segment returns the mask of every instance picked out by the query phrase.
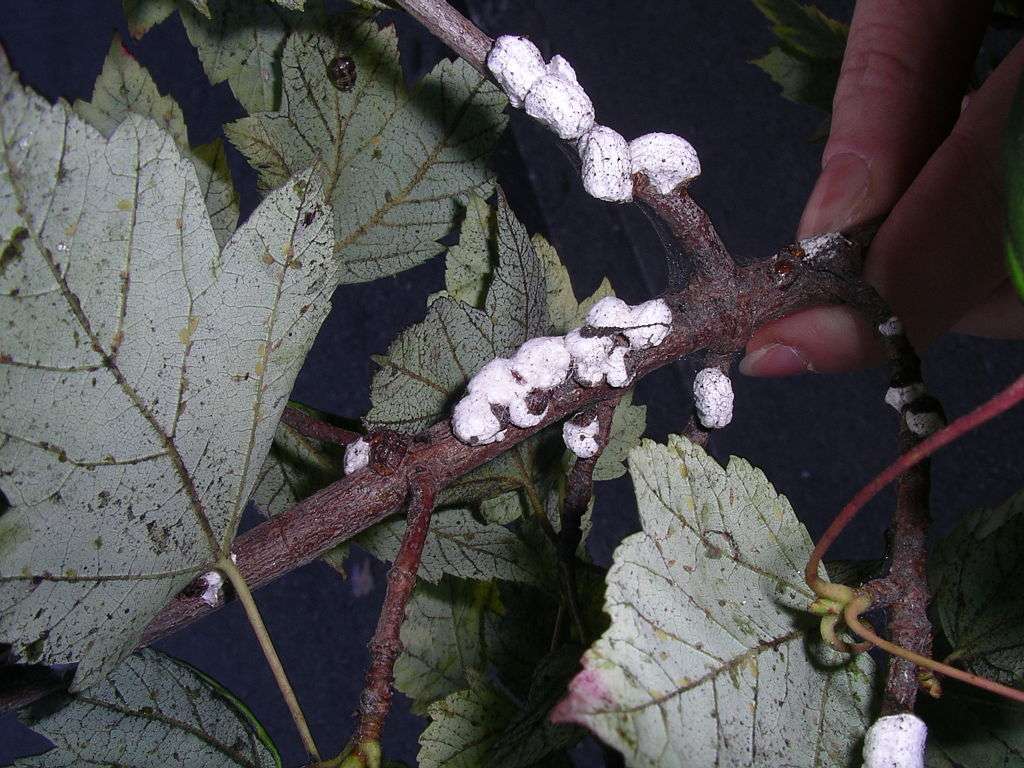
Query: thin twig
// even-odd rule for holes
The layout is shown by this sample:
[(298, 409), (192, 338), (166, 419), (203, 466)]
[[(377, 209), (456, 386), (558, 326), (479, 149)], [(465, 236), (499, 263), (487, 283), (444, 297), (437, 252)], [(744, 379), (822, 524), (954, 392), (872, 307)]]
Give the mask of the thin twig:
[(358, 433), (341, 428), (322, 420), (299, 408), (289, 405), (282, 412), (281, 423), (293, 428), (303, 436), (324, 442), (328, 442), (344, 446), (362, 437)]
[(271, 639), (248, 585), (234, 562), (228, 557), (222, 557), (217, 564), (217, 569), (226, 575), (232, 585), (255, 635), (277, 685), (293, 719), (307, 753), (315, 760), (320, 759), (316, 745), (293, 689)]
[(379, 741), (384, 722), (390, 709), (394, 664), (402, 649), (400, 634), (408, 601), (414, 588), (434, 504), (435, 488), (428, 474), (420, 472), (412, 478), (407, 524), (399, 549), (388, 575), (388, 586), (375, 633), (370, 643), (371, 659), (359, 705), (359, 720), (354, 734), (352, 755), (363, 765), (368, 765), (373, 751), (379, 754)]

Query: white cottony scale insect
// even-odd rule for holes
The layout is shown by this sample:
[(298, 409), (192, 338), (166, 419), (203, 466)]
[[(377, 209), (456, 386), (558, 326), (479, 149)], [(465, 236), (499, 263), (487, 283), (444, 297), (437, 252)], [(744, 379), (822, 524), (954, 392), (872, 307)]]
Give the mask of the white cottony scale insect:
[(597, 454), (599, 447), (597, 438), (599, 433), (599, 422), (595, 415), (592, 421), (584, 425), (577, 424), (573, 418), (563, 423), (563, 439), (568, 449), (580, 458), (590, 458)]
[(941, 414), (937, 412), (928, 410), (917, 413), (911, 411), (907, 411), (904, 416), (908, 429), (918, 437), (925, 438), (937, 431), (945, 426), (945, 420)]
[(642, 172), (660, 194), (668, 194), (679, 186), (688, 182), (700, 175), (701, 171), (699, 159), (695, 150), (686, 140), (673, 134), (663, 133), (650, 133), (635, 139), (629, 143), (633, 173)]
[(200, 597), (201, 601), (212, 607), (216, 607), (222, 597), (223, 577), (219, 571), (213, 570), (202, 575), (202, 579), (205, 585), (205, 589)]
[(346, 446), (344, 457), (344, 470), (346, 475), (350, 475), (368, 465), (370, 457), (370, 445), (365, 439), (361, 437)]
[(696, 375), (693, 386), (695, 406), (699, 420), (706, 429), (716, 429), (725, 427), (731, 422), (733, 410), (734, 396), (730, 378), (717, 367), (709, 367), (703, 369)]
[(596, 303), (587, 314), (587, 324), (596, 328), (617, 329), (626, 336), (632, 349), (644, 349), (660, 345), (670, 330), (672, 319), (671, 310), (663, 299), (654, 299), (632, 307), (616, 297), (605, 297)]
[(838, 248), (846, 239), (841, 233), (835, 232), (831, 232), (802, 239), (797, 243), (804, 252), (803, 259), (807, 262), (813, 261), (823, 255)]
[(630, 151), (628, 143), (619, 133), (605, 126), (596, 125), (580, 139), (578, 145), (582, 166), (582, 179), (584, 188), (592, 197), (610, 202), (631, 202), (633, 188)]
[(879, 718), (867, 731), (863, 748), (864, 768), (922, 768), (924, 764), (924, 753), (926, 741), (927, 727), (925, 723), (913, 714), (899, 714)]
[(889, 318), (878, 326), (879, 333), (887, 337), (891, 337), (903, 334), (904, 330), (902, 323), (898, 317), (894, 316)]
[(515, 374), (523, 379), (530, 389), (549, 389), (562, 383), (567, 377), (572, 362), (563, 337), (539, 337), (529, 340), (519, 347), (512, 359), (512, 369)]
[(556, 133), (560, 138), (570, 140), (577, 139), (593, 127), (595, 115), (593, 105), (588, 95), (578, 83), (563, 76), (547, 73), (532, 85), (524, 100), (524, 106), (526, 113)]
[(918, 382), (901, 387), (890, 387), (887, 391), (885, 397), (885, 402), (897, 411), (902, 411), (903, 408), (926, 393), (926, 389), (923, 383)]
[(506, 433), (497, 417), (493, 412), (492, 406), (484, 394), (472, 394), (462, 398), (454, 408), (452, 418), (452, 426), (453, 432), (458, 439), (467, 444), (487, 444), (504, 440)]
[(546, 68), (542, 55), (535, 45), (528, 38), (513, 36), (500, 36), (487, 56), (487, 67), (508, 97), (511, 105), (521, 109), (528, 91), (539, 78), (545, 74)]
[(568, 61), (560, 55), (554, 54), (545, 69), (546, 73), (557, 75), (578, 84), (577, 76), (574, 69)]
[(660, 345), (671, 329), (672, 313), (666, 302), (658, 298), (633, 307), (614, 297), (606, 297), (593, 306), (587, 316), (588, 329), (575, 329), (563, 337), (541, 337), (528, 340), (509, 358), (495, 358), (484, 365), (467, 383), (467, 393), (452, 411), (452, 431), (459, 440), (468, 444), (485, 444), (504, 440), (508, 425), (501, 422), (507, 411), (507, 421), (521, 429), (539, 425), (548, 413), (544, 393), (564, 383), (571, 373), (582, 386), (597, 386), (605, 382), (614, 387), (625, 387), (633, 380), (633, 373), (625, 363), (628, 353)]
[[(607, 336), (583, 336), (578, 328), (566, 334), (565, 342), (572, 359), (574, 375), (577, 382), (586, 387), (593, 387), (602, 384), (607, 376), (617, 371), (611, 357), (615, 347), (613, 339)], [(624, 366), (624, 354), (620, 361), (623, 367), (618, 373), (622, 376), (627, 376)]]

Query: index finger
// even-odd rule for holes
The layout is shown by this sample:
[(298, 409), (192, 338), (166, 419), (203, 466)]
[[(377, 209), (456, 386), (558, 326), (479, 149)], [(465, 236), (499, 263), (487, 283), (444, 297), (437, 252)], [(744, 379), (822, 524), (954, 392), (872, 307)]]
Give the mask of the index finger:
[(830, 135), (822, 157), (822, 173), (808, 202), (799, 227), (800, 237), (845, 228), (883, 214), (890, 210), (955, 123), (991, 9), (992, 0), (858, 0), (834, 100)]

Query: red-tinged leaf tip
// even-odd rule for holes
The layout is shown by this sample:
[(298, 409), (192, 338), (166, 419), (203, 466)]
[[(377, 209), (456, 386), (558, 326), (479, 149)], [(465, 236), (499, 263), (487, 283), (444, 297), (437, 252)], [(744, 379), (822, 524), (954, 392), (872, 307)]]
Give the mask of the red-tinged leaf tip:
[[(552, 709), (549, 718), (552, 723), (574, 723), (586, 726), (585, 716), (609, 708), (614, 704), (614, 700), (597, 669), (585, 668), (570, 681), (567, 696)], [(588, 659), (584, 659), (585, 666)]]

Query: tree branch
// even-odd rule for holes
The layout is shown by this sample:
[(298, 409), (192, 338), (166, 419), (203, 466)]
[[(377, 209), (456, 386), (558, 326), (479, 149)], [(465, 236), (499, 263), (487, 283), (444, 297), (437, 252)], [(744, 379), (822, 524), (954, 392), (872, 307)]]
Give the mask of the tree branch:
[(288, 404), (282, 414), (281, 423), (291, 427), (305, 437), (344, 446), (355, 441), (362, 436), (358, 433), (341, 428), (317, 418), (300, 408)]
[[(254, 590), (305, 564), (398, 511), (404, 503), (412, 474), (426, 471), (439, 491), (470, 471), (509, 450), (537, 432), (593, 404), (620, 397), (622, 390), (606, 386), (583, 388), (570, 381), (553, 390), (545, 420), (529, 430), (509, 426), (504, 442), (469, 446), (454, 437), (447, 419), (417, 435), (399, 470), (383, 475), (368, 468), (335, 482), (285, 512), (238, 537), (232, 547), (240, 573)], [(687, 355), (708, 347), (741, 349), (757, 326), (804, 308), (847, 300), (860, 289), (861, 245), (857, 240), (838, 238), (829, 249), (780, 273), (777, 265), (794, 261), (786, 247), (764, 261), (738, 269), (729, 285), (698, 279), (685, 289), (663, 296), (673, 311), (673, 329), (660, 346), (634, 353), (628, 360), (636, 380)], [(201, 600), (202, 590), (186, 588), (150, 623), (139, 642), (140, 647), (181, 629), (224, 605), (211, 606)], [(51, 689), (30, 685), (8, 688), (0, 685), (0, 702), (13, 709), (32, 702)]]

